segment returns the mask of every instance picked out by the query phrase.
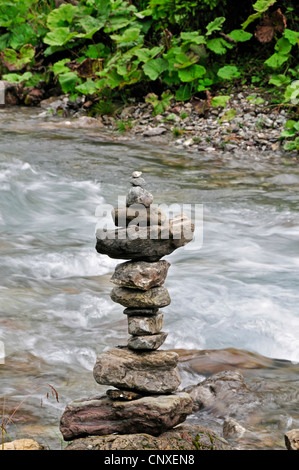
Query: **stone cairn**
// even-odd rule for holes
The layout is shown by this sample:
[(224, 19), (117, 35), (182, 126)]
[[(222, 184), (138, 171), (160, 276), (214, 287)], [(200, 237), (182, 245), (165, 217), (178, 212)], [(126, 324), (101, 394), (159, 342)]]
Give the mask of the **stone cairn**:
[(176, 216), (169, 220), (159, 208), (152, 206), (153, 195), (144, 188), (145, 182), (140, 171), (134, 171), (130, 181), (132, 186), (126, 198), (126, 207), (120, 207), (113, 210), (112, 215), (116, 228), (112, 230), (98, 229), (96, 251), (116, 259), (123, 259), (127, 261), (117, 265), (111, 280), (115, 285), (111, 293), (111, 299), (125, 307), (124, 313), (127, 317), (129, 338), (126, 346), (120, 346), (99, 354), (94, 369), (94, 378), (97, 383), (115, 387), (107, 390), (104, 396), (75, 400), (67, 406), (61, 418), (60, 429), (63, 436), (66, 441), (85, 436), (94, 435), (146, 433), (156, 436), (183, 422), (192, 411), (192, 400), (189, 394), (177, 391), (181, 382), (178, 367), (178, 354), (173, 351), (159, 350), (168, 335), (163, 330), (163, 314), (160, 309), (169, 305), (171, 301), (168, 290), (163, 286), (171, 263), (160, 259), (191, 241), (193, 237), (194, 227), (189, 218), (183, 214)]

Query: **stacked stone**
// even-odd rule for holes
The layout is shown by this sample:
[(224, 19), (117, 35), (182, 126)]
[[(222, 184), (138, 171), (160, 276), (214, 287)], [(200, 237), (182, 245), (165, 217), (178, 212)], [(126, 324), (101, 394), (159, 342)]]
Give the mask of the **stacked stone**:
[[(113, 258), (129, 260), (117, 265), (111, 280), (115, 285), (111, 293), (111, 299), (125, 307), (124, 313), (127, 317), (129, 338), (127, 344), (102, 353), (98, 356), (94, 369), (94, 377), (97, 383), (115, 387), (106, 391), (106, 396), (84, 400), (77, 400), (68, 405), (61, 419), (61, 431), (66, 441), (87, 435), (100, 435), (112, 433), (133, 433), (144, 432), (154, 435), (158, 435), (184, 421), (192, 411), (192, 400), (189, 394), (176, 392), (181, 382), (178, 367), (178, 356), (175, 352), (159, 350), (168, 335), (163, 330), (163, 314), (160, 309), (169, 305), (171, 301), (168, 291), (164, 285), (170, 264), (160, 258), (189, 242), (193, 236), (193, 227), (190, 220), (185, 216), (179, 216), (168, 221), (165, 214), (157, 208), (152, 206), (153, 196), (144, 188), (145, 182), (140, 172), (133, 172), (130, 182), (132, 186), (126, 198), (126, 207), (113, 209), (112, 216), (117, 228), (113, 230), (98, 229), (96, 250), (100, 253), (106, 254)], [(186, 238), (186, 225), (190, 228), (189, 234)]]

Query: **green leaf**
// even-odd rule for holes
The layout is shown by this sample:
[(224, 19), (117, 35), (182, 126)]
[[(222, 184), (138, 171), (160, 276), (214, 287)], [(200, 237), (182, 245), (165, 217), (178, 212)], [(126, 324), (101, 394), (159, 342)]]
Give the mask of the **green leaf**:
[(186, 85), (181, 86), (176, 92), (175, 97), (177, 101), (186, 101), (190, 99), (192, 95), (192, 85), (188, 83), (186, 83)]
[(50, 32), (45, 36), (43, 40), (45, 44), (47, 44), (51, 46), (62, 46), (66, 44), (73, 38), (78, 34), (75, 32), (70, 32), (69, 28), (64, 27), (60, 27)]
[(181, 36), (181, 39), (185, 42), (183, 43), (187, 43), (191, 42), (195, 44), (205, 44), (206, 42), (205, 36), (199, 35), (199, 33), (195, 31), (192, 32), (182, 32), (180, 36)]
[(281, 67), (281, 65), (289, 59), (289, 56), (278, 53), (275, 53), (269, 57), (269, 58), (263, 63), (269, 67), (273, 68), (277, 68)]
[(112, 35), (110, 36), (112, 40), (114, 40), (118, 43), (122, 43), (124, 44), (136, 41), (138, 38), (140, 34), (140, 29), (138, 28), (127, 28), (122, 35)]
[(152, 59), (150, 60), (142, 66), (142, 68), (145, 74), (152, 80), (156, 80), (168, 67), (168, 62), (165, 60), (161, 58), (155, 58), (157, 59)]
[(75, 87), (75, 90), (85, 95), (92, 95), (96, 93), (98, 91), (97, 82), (94, 81), (90, 79), (85, 82)]
[(7, 74), (3, 75), (2, 78), (2, 79), (7, 81), (11, 83), (15, 83), (19, 84), (23, 82), (27, 81), (33, 77), (31, 76), (33, 76), (31, 72), (26, 72), (22, 75), (19, 75), (15, 73)]
[(72, 22), (75, 15), (78, 10), (78, 7), (72, 5), (68, 3), (69, 4), (62, 4), (59, 8), (52, 10), (49, 14), (47, 18), (47, 25), (50, 30), (53, 30), (57, 28), (63, 27), (67, 27)]
[(147, 62), (151, 59), (153, 58), (161, 52), (162, 52), (163, 48), (163, 46), (158, 46), (154, 47), (152, 49), (140, 48), (136, 50), (135, 54), (139, 59), (139, 60), (143, 62)]
[(235, 66), (224, 66), (218, 70), (217, 75), (221, 78), (227, 80), (229, 80), (240, 77), (240, 73), (237, 67)]
[(295, 45), (297, 44), (299, 40), (299, 36), (298, 32), (291, 30), (286, 28), (283, 35), (290, 43), (290, 44)]
[(78, 37), (87, 39), (91, 39), (95, 33), (104, 27), (105, 22), (98, 18), (94, 18), (90, 16), (86, 16), (82, 18), (81, 18), (77, 21), (77, 25), (81, 27), (85, 32), (86, 33), (79, 33), (75, 36)]
[(1, 55), (3, 65), (10, 71), (19, 71), (21, 70), (34, 59), (35, 52), (34, 47), (28, 44), (22, 47), (18, 53), (12, 49), (4, 49)]
[(292, 44), (286, 38), (282, 37), (283, 38), (278, 39), (277, 43), (276, 41), (275, 50), (280, 54), (285, 55), (289, 53), (292, 48)]
[(279, 75), (272, 75), (272, 76), (269, 81), (269, 84), (273, 84), (279, 87), (284, 86), (289, 84), (291, 80), (290, 77), (287, 76), (282, 74), (277, 74)]
[(230, 33), (227, 35), (230, 37), (235, 41), (238, 42), (245, 42), (249, 40), (253, 36), (252, 34), (241, 29), (238, 29), (234, 30)]
[(242, 29), (246, 29), (247, 26), (254, 21), (260, 17), (261, 17), (264, 12), (271, 6), (275, 3), (276, 3), (276, 0), (258, 0), (253, 6), (256, 12), (248, 17), (246, 21), (241, 25)]
[(221, 30), (221, 28), (222, 24), (226, 21), (225, 17), (217, 17), (217, 18), (209, 23), (206, 28), (207, 29), (206, 36), (208, 36), (212, 34), (215, 31)]
[(213, 97), (211, 103), (213, 107), (225, 107), (230, 98), (230, 96), (226, 95), (221, 95), (219, 96)]
[(194, 64), (187, 68), (180, 69), (178, 72), (180, 78), (182, 82), (190, 82), (196, 79), (201, 77), (206, 73), (206, 69), (204, 67), (200, 65)]
[(80, 80), (76, 73), (71, 71), (70, 72), (63, 74), (59, 75), (59, 81), (62, 89), (64, 93), (74, 92), (76, 86), (80, 81)]
[(66, 73), (70, 72), (70, 69), (64, 65), (72, 60), (66, 58), (55, 63), (52, 67), (52, 69), (55, 75), (63, 74)]
[(215, 53), (221, 55), (225, 54), (227, 52), (226, 47), (224, 47), (225, 40), (224, 42), (222, 38), (214, 38), (207, 41), (207, 45), (208, 49), (209, 49)]
[(297, 105), (299, 102), (299, 80), (296, 80), (294, 81), (286, 87), (285, 93), (284, 96), (284, 102), (290, 102), (295, 105)]

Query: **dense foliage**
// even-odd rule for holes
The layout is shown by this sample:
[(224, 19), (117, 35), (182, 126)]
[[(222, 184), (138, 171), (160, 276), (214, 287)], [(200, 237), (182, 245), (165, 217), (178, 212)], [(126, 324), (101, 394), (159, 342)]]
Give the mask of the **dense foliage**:
[[(224, 106), (229, 94), (221, 94), (219, 90), (232, 84), (237, 82), (267, 87), (277, 104), (287, 106), (292, 109), (298, 105), (299, 99), (298, 65), (297, 60), (299, 36), (295, 28), (296, 22), (295, 1), (258, 0), (254, 3), (231, 0), (136, 0), (85, 0), (64, 2), (55, 0), (0, 0), (0, 31), (1, 73), (3, 79), (24, 84), (28, 87), (46, 86), (50, 89), (56, 84), (73, 99), (80, 95), (92, 96), (98, 103), (122, 99), (124, 103), (131, 97), (144, 98), (152, 104), (155, 115), (168, 108), (171, 98), (181, 101), (189, 100), (193, 96), (205, 95), (217, 105)], [(291, 118), (283, 137), (289, 139), (286, 145), (290, 148), (299, 147), (298, 122)]]

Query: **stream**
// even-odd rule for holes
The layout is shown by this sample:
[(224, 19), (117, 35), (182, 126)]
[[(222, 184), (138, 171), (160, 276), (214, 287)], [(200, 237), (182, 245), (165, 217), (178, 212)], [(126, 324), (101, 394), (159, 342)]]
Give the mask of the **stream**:
[[(166, 257), (171, 264), (166, 282), (172, 301), (164, 311), (164, 330), (169, 334), (162, 349), (218, 351), (218, 363), (225, 363), (228, 350), (243, 358), (255, 358), (249, 368), (244, 360), (235, 366), (243, 373), (247, 385), (260, 399), (258, 410), (235, 411), (234, 417), (251, 430), (252, 436), (241, 444), (246, 449), (284, 449), (284, 433), (299, 426), (299, 165), (278, 155), (263, 154), (195, 153), (174, 149), (169, 145), (149, 140), (132, 140), (125, 135), (118, 139), (110, 132), (91, 129), (68, 129), (57, 126), (58, 117), (40, 118), (38, 109), (0, 109), (0, 324), (0, 378), (0, 402), (3, 420), (24, 400), (7, 429), (9, 439), (31, 437), (50, 449), (64, 448), (59, 428), (59, 419), (65, 407), (71, 400), (104, 392), (106, 388), (95, 383), (92, 372), (98, 353), (127, 342), (127, 320), (122, 307), (110, 300), (111, 275), (118, 261), (95, 252), (96, 210), (104, 204), (116, 205), (118, 196), (126, 196), (132, 171), (141, 169), (157, 204), (187, 204), (203, 208), (195, 213), (196, 241)], [(207, 409), (188, 417), (188, 422), (210, 427), (221, 433), (223, 418)], [(202, 381), (208, 374), (182, 363), (182, 387)], [(59, 402), (53, 395), (51, 386), (57, 391)]]

